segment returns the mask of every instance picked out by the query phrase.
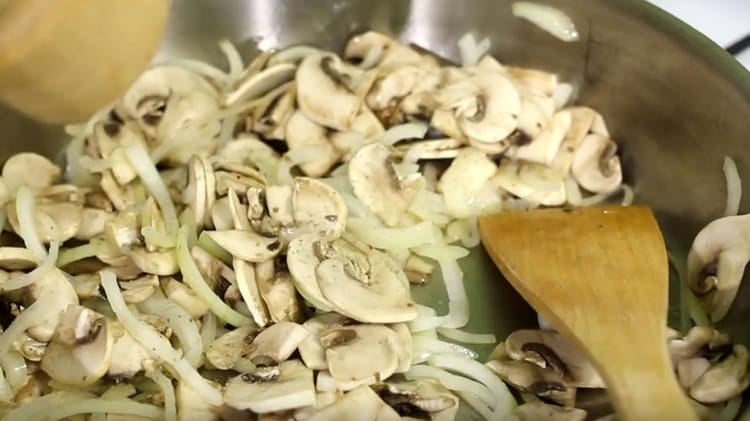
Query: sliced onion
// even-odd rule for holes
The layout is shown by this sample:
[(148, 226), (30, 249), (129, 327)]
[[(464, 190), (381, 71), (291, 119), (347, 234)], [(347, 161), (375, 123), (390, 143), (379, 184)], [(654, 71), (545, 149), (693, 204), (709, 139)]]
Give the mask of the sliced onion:
[(156, 201), (159, 207), (162, 212), (167, 229), (173, 235), (177, 232), (178, 224), (177, 213), (168, 190), (155, 165), (143, 145), (137, 143), (127, 147), (125, 151), (131, 165), (138, 174), (142, 181)]
[(425, 365), (414, 365), (403, 375), (409, 380), (420, 378), (428, 378), (436, 380), (449, 390), (469, 393), (477, 397), (486, 405), (494, 408), (495, 404), (495, 398), (490, 390), (483, 384), (467, 378), (450, 373), (442, 369)]
[(339, 191), (339, 194), (344, 201), (347, 206), (350, 215), (362, 218), (373, 218), (374, 216), (370, 209), (351, 193), (343, 191)]
[(414, 356), (411, 363), (416, 364), (426, 361), (432, 355), (438, 353), (449, 353), (458, 355), (467, 358), (474, 359), (478, 358), (478, 354), (471, 350), (462, 346), (432, 338), (419, 336), (414, 335), (413, 338), (413, 352)]
[(412, 333), (434, 331), (438, 326), (442, 326), (447, 319), (447, 316), (437, 316), (435, 310), (430, 307), (418, 304), (417, 303), (418, 317), (409, 323), (409, 328)]
[[(203, 231), (198, 238), (197, 243), (198, 246), (213, 256), (229, 266), (232, 266), (232, 255), (230, 254), (216, 243)], [(182, 229), (186, 229), (183, 225)]]
[(726, 181), (727, 193), (724, 216), (736, 216), (739, 212), (742, 193), (742, 186), (741, 181), (735, 161), (730, 156), (725, 156), (723, 166), (723, 170)]
[(468, 250), (462, 247), (442, 244), (428, 244), (412, 248), (413, 252), (421, 256), (430, 258), (434, 260), (457, 260), (462, 258), (468, 256), (469, 252)]
[(42, 416), (47, 414), (59, 405), (68, 402), (72, 402), (90, 399), (95, 397), (93, 394), (79, 391), (72, 392), (68, 391), (58, 391), (34, 398), (30, 401), (7, 412), (3, 418), (3, 421), (20, 421), (37, 420), (42, 419)]
[(15, 205), (19, 226), (19, 234), (23, 240), (26, 247), (34, 256), (37, 262), (41, 262), (48, 253), (42, 242), (36, 229), (35, 219), (36, 211), (34, 195), (24, 184), (18, 188)]
[(282, 156), (276, 172), (276, 183), (284, 185), (290, 185), (292, 182), (294, 177), (291, 172), (292, 168), (300, 164), (311, 162), (315, 162), (321, 154), (325, 153), (323, 146), (313, 145), (306, 145), (290, 150)]
[[(489, 421), (494, 419), (493, 411), (488, 405), (483, 402), (475, 395), (471, 393), (463, 392), (457, 392), (458, 396), (466, 403), (470, 406), (485, 420)], [(503, 420), (507, 418), (498, 418)]]
[(139, 308), (144, 312), (164, 318), (168, 325), (179, 340), (180, 348), (183, 352), (184, 358), (194, 367), (200, 367), (203, 348), (202, 339), (199, 331), (188, 312), (174, 302), (164, 298), (158, 294), (154, 294), (146, 300), (139, 304)]
[(204, 353), (208, 348), (214, 341), (217, 336), (217, 332), (216, 317), (213, 312), (207, 312), (202, 318), (201, 328), (200, 332), (203, 349)]
[(496, 411), (499, 407), (505, 414), (510, 415), (516, 404), (514, 399), (511, 393), (505, 384), (486, 366), (476, 361), (461, 357), (449, 354), (433, 355), (428, 361), (429, 365), (441, 368), (458, 373), (475, 380), (485, 385), (491, 392), (494, 398), (495, 406)]
[(64, 309), (54, 305), (56, 301), (56, 297), (48, 295), (56, 292), (52, 289), (46, 289), (43, 291), (50, 291), (49, 294), (42, 293), (37, 300), (18, 315), (8, 327), (0, 336), (0, 355), (4, 354), (9, 351), (12, 345), (26, 330), (43, 322), (49, 316), (50, 312), (61, 311)]
[(390, 128), (384, 132), (379, 142), (381, 142), (387, 145), (393, 145), (403, 140), (412, 139), (423, 139), (428, 131), (428, 124), (423, 122), (410, 122), (390, 127)]
[(466, 332), (461, 330), (442, 327), (438, 327), (437, 332), (441, 335), (449, 339), (468, 344), (495, 344), (497, 340), (494, 334), (479, 334)]
[(622, 206), (627, 206), (631, 205), (634, 201), (634, 197), (635, 195), (634, 191), (632, 187), (626, 184), (621, 184), (621, 188), (623, 192), (623, 197), (621, 203)]
[(238, 116), (228, 116), (222, 121), (221, 126), (219, 137), (219, 147), (221, 148), (230, 142), (234, 134), (234, 130), (237, 124), (238, 120)]
[(26, 287), (44, 278), (56, 267), (56, 263), (58, 258), (59, 242), (53, 239), (50, 243), (49, 253), (40, 263), (35, 269), (28, 273), (8, 279), (2, 286), (2, 291), (11, 291)]
[[(466, 248), (473, 248), (479, 246), (480, 240), (476, 217), (470, 217), (468, 218), (458, 219), (450, 223), (446, 228), (446, 232), (447, 242), (450, 243), (457, 240)], [(458, 259), (461, 257), (457, 257), (453, 259)]]
[(449, 309), (448, 318), (442, 327), (451, 328), (459, 328), (464, 326), (468, 323), (469, 317), (469, 306), (463, 279), (463, 273), (456, 260), (438, 260), (449, 301), (448, 305)]
[(26, 384), (28, 373), (26, 361), (20, 353), (15, 351), (8, 351), (0, 356), (0, 365), (7, 381), (14, 393), (19, 389)]
[(205, 62), (197, 60), (187, 59), (172, 59), (162, 63), (163, 65), (167, 65), (181, 67), (192, 72), (197, 73), (208, 79), (212, 79), (220, 85), (228, 84), (230, 76), (221, 70)]
[(94, 257), (101, 253), (109, 251), (110, 247), (106, 240), (95, 238), (88, 243), (78, 246), (70, 248), (67, 248), (60, 250), (57, 260), (57, 267), (63, 267), (71, 263), (79, 261), (88, 258)]
[(217, 315), (223, 321), (234, 326), (241, 326), (253, 323), (249, 318), (233, 309), (217, 296), (204, 279), (192, 258), (188, 249), (187, 242), (187, 230), (183, 227), (179, 230), (176, 252), (178, 264), (183, 276), (183, 281), (205, 302), (209, 309)]
[(171, 380), (166, 377), (160, 370), (152, 371), (149, 376), (160, 388), (164, 399), (164, 421), (176, 421), (177, 417), (176, 412), (176, 403), (175, 390)]
[(566, 196), (568, 200), (568, 203), (574, 206), (579, 206), (583, 200), (580, 188), (578, 184), (572, 176), (573, 175), (568, 175), (565, 179), (565, 186)]
[(244, 65), (241, 56), (235, 46), (229, 41), (224, 39), (219, 42), (219, 47), (224, 55), (225, 55), (229, 66), (229, 76), (231, 80), (235, 81), (239, 79), (243, 73)]
[(12, 404), (14, 397), (14, 392), (12, 388), (6, 378), (5, 374), (0, 370), (0, 403), (7, 404)]
[(436, 227), (431, 223), (426, 221), (404, 228), (393, 228), (380, 225), (377, 221), (360, 218), (350, 218), (347, 222), (347, 230), (349, 231), (360, 240), (374, 247), (382, 249), (400, 249), (417, 247), (426, 244), (430, 244), (438, 240), (436, 233)]
[(575, 26), (569, 16), (560, 10), (554, 7), (540, 4), (523, 1), (517, 1), (512, 4), (512, 12), (514, 16), (524, 18), (537, 26), (541, 29), (566, 42), (573, 42), (579, 40), (579, 35)]
[(145, 226), (141, 228), (141, 234), (146, 242), (157, 247), (166, 249), (175, 248), (175, 241), (174, 237), (167, 235), (163, 232), (157, 229), (152, 226)]
[(475, 66), (484, 55), (489, 51), (491, 44), (489, 38), (485, 38), (478, 42), (471, 33), (466, 33), (457, 42), (461, 59), (461, 63), (463, 67), (470, 67)]
[(51, 408), (46, 408), (43, 413), (46, 419), (55, 420), (65, 419), (74, 415), (83, 414), (99, 413), (116, 414), (160, 420), (164, 419), (164, 411), (157, 406), (133, 401), (129, 399), (105, 400), (97, 398), (89, 399), (76, 399), (55, 405)]
[(197, 370), (174, 349), (166, 338), (157, 332), (154, 328), (138, 319), (127, 306), (123, 298), (114, 274), (108, 270), (100, 271), (101, 277), (101, 284), (106, 293), (108, 301), (113, 311), (127, 332), (131, 334), (152, 355), (167, 364), (172, 372), (182, 381), (187, 383), (209, 403), (213, 405), (220, 405), (223, 401), (221, 392), (213, 387), (210, 383), (199, 374)]

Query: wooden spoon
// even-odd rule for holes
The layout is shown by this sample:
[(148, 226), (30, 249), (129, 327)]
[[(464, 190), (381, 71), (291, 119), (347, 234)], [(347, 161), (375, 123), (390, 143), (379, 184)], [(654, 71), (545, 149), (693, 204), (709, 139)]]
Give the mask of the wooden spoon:
[(655, 218), (647, 207), (637, 206), (621, 207), (617, 206), (573, 209), (549, 209), (488, 215), (479, 219), (479, 231), (485, 248), (503, 274), (531, 306), (563, 334), (576, 341), (591, 359), (604, 379), (619, 419), (629, 421), (698, 420), (678, 383), (668, 354), (666, 333), (668, 294), (668, 264), (665, 244)]
[(84, 121), (93, 113), (118, 98), (150, 62), (162, 38), (166, 26), (170, 0), (0, 0), (0, 100), (41, 121), (58, 123)]

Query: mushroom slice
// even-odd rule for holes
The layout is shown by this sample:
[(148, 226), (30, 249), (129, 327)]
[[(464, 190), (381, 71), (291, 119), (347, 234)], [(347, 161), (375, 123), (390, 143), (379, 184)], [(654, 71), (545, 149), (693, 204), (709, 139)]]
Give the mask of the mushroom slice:
[(731, 355), (726, 358), (707, 370), (692, 386), (689, 390), (689, 393), (692, 398), (702, 403), (717, 403), (726, 401), (740, 395), (750, 384), (750, 375), (748, 372), (748, 364), (750, 361), (750, 354), (744, 345), (734, 345)]
[(224, 400), (226, 404), (238, 409), (248, 409), (256, 413), (270, 413), (314, 405), (316, 394), (313, 381), (313, 372), (305, 367), (299, 360), (290, 360), (276, 366), (256, 368), (253, 372), (245, 373), (230, 380), (227, 384), (224, 391)]
[(46, 351), (47, 342), (38, 341), (30, 337), (24, 333), (22, 333), (13, 345), (16, 350), (24, 356), (25, 359), (36, 362), (41, 361), (44, 355), (45, 349)]
[(133, 249), (126, 254), (131, 258), (133, 263), (142, 271), (146, 273), (164, 276), (172, 275), (178, 272), (179, 269), (173, 249), (167, 250), (158, 250), (151, 253), (145, 249)]
[(572, 118), (570, 113), (564, 112), (560, 112), (555, 114), (552, 118), (551, 124), (543, 131), (527, 144), (514, 147), (507, 155), (509, 158), (534, 162), (545, 165), (552, 164), (560, 149), (562, 143), (571, 125)]
[(727, 313), (735, 299), (739, 287), (742, 281), (746, 265), (750, 260), (750, 215), (722, 217), (713, 221), (703, 228), (694, 239), (687, 260), (688, 284), (700, 301), (702, 306), (714, 322), (721, 320)]
[(203, 316), (208, 310), (206, 303), (199, 297), (195, 293), (190, 287), (179, 281), (171, 277), (163, 277), (160, 283), (163, 291), (167, 299), (174, 302), (186, 310), (191, 317), (197, 319)]
[(147, 275), (134, 280), (119, 282), (123, 297), (126, 302), (132, 304), (137, 304), (143, 302), (154, 294), (160, 286), (158, 278), (156, 275)]
[(208, 203), (208, 183), (206, 170), (201, 159), (197, 156), (193, 156), (188, 163), (188, 187), (184, 192), (184, 196), (183, 200), (190, 205), (193, 210), (195, 223), (197, 227), (203, 227), (207, 218), (207, 214), (211, 209)]
[(415, 162), (419, 160), (448, 159), (456, 158), (463, 146), (463, 142), (452, 138), (444, 138), (446, 139), (426, 140), (397, 146), (396, 150), (404, 161)]
[(536, 421), (540, 420), (557, 421), (584, 421), (588, 413), (584, 410), (576, 408), (567, 408), (556, 405), (547, 404), (540, 401), (538, 402), (525, 403), (517, 408), (515, 414), (520, 421)]
[(20, 247), (0, 247), (0, 268), (7, 270), (23, 270), (32, 269), (38, 265), (32, 253), (28, 249)]
[(330, 258), (322, 261), (316, 268), (316, 273), (318, 284), (323, 295), (335, 308), (341, 314), (364, 323), (394, 323), (407, 322), (413, 320), (417, 317), (417, 308), (410, 295), (408, 288), (402, 281), (405, 277), (401, 268), (387, 255), (373, 249), (368, 256), (370, 271), (365, 274), (359, 273), (345, 260), (341, 258)]
[[(441, 109), (435, 109), (430, 119), (430, 125), (436, 129), (442, 134), (450, 138), (455, 139), (465, 144), (466, 137), (458, 126), (456, 119), (452, 111), (445, 109)], [(501, 149), (498, 153), (502, 152)], [(505, 142), (507, 148), (507, 141), (506, 143)]]
[[(519, 92), (511, 80), (499, 73), (479, 73), (470, 79), (473, 86), (472, 91), (466, 92), (473, 102), (473, 106), (469, 107), (460, 106), (455, 112), (458, 126), (465, 135), (478, 142), (494, 144), (506, 138), (516, 129), (518, 116), (521, 110), (521, 101)], [(451, 104), (450, 108), (455, 108), (457, 104)]]
[(412, 419), (428, 419), (434, 421), (451, 421), (455, 419), (459, 406), (459, 399), (437, 381), (426, 379), (421, 379), (417, 381), (385, 383), (375, 388), (380, 397), (400, 415)]
[(620, 161), (617, 155), (617, 146), (615, 142), (601, 135), (592, 134), (585, 137), (576, 151), (571, 166), (571, 172), (576, 181), (585, 189), (594, 193), (610, 193), (617, 189), (622, 182), (622, 171)]
[[(392, 162), (394, 154), (393, 149), (379, 142), (375, 142), (364, 146), (354, 153), (348, 165), (348, 175), (354, 195), (366, 205), (370, 210), (381, 218), (386, 225), (395, 226), (399, 224), (417, 191), (418, 180), (401, 180), (396, 173)], [(423, 181), (420, 176), (419, 180)]]
[(542, 368), (551, 369), (562, 377), (567, 385), (585, 388), (605, 388), (604, 382), (593, 365), (579, 348), (561, 334), (553, 331), (531, 330), (518, 330), (507, 337), (505, 341), (505, 348), (508, 356), (515, 360), (521, 360), (535, 364)]
[(679, 382), (684, 389), (689, 389), (710, 369), (711, 365), (709, 359), (699, 357), (697, 358), (688, 358), (677, 361), (677, 373)]
[(259, 274), (260, 263), (256, 268), (256, 277), (261, 295), (267, 307), (272, 321), (277, 323), (287, 321), (297, 322), (302, 320), (302, 308), (297, 296), (295, 288), (289, 273), (284, 271), (278, 272), (269, 278), (265, 278)]
[(290, 322), (280, 322), (270, 326), (258, 334), (254, 339), (252, 344), (254, 348), (248, 358), (256, 365), (261, 366), (276, 365), (288, 359), (301, 343), (309, 334), (307, 330), (299, 324)]
[(466, 148), (461, 150), (441, 177), (438, 186), (443, 196), (448, 211), (456, 218), (466, 218), (473, 214), (471, 207), (487, 181), (496, 173), (497, 167), (483, 152), (473, 148)]
[(312, 231), (324, 238), (339, 238), (345, 230), (348, 214), (348, 208), (337, 190), (322, 182), (311, 178), (297, 177), (294, 182), (292, 200), (293, 217), (298, 231)]
[(355, 61), (360, 61), (364, 64), (366, 68), (378, 66), (384, 67), (399, 64), (422, 64), (426, 65), (430, 63), (434, 64), (434, 61), (415, 50), (381, 33), (373, 31), (369, 31), (350, 38), (345, 47), (343, 56), (346, 60)]
[(563, 174), (568, 174), (576, 151), (585, 138), (589, 133), (593, 123), (598, 113), (592, 109), (587, 107), (571, 107), (556, 113), (556, 115), (565, 114), (570, 114), (570, 125), (563, 139), (558, 152), (550, 166)]
[[(61, 242), (67, 241), (73, 237), (79, 229), (82, 224), (83, 206), (77, 203), (61, 202), (62, 203), (36, 204), (34, 223), (37, 232), (41, 240), (47, 243), (54, 239)], [(12, 202), (6, 206), (6, 213), (8, 221), (15, 232), (19, 234), (20, 230), (15, 204), (16, 203)]]
[(97, 273), (83, 273), (71, 277), (68, 279), (75, 290), (79, 300), (83, 300), (98, 296), (99, 295), (100, 277)]
[(350, 88), (351, 78), (344, 70), (344, 65), (335, 54), (322, 52), (308, 55), (299, 65), (296, 75), (296, 85), (298, 106), (307, 118), (323, 126), (343, 131), (349, 130), (361, 107), (363, 101)]
[(69, 305), (79, 305), (77, 294), (65, 275), (61, 270), (54, 268), (43, 278), (28, 287), (29, 295), (35, 300), (40, 300), (47, 304), (45, 315), (34, 327), (29, 328), (26, 332), (30, 337), (42, 342), (48, 342), (52, 337), (59, 322), (61, 314)]
[(224, 334), (213, 341), (208, 347), (205, 353), (206, 358), (214, 367), (224, 370), (232, 368), (237, 360), (241, 357), (251, 352), (254, 349), (252, 343), (255, 338), (257, 330), (256, 326), (241, 326)]
[(729, 335), (707, 326), (693, 326), (684, 338), (673, 338), (669, 340), (668, 346), (672, 360), (676, 362), (687, 358), (704, 356), (711, 357), (724, 352), (729, 348), (731, 349), (731, 343)]
[(352, 420), (373, 421), (394, 421), (401, 420), (401, 417), (389, 406), (368, 386), (362, 385), (345, 394), (343, 397), (332, 404), (324, 407), (307, 419), (307, 421)]
[(491, 360), (485, 364), (498, 375), (502, 380), (516, 388), (521, 390), (555, 402), (567, 407), (573, 406), (576, 394), (576, 388), (568, 386), (560, 375), (550, 368), (543, 368), (533, 363), (522, 361), (516, 361), (510, 360), (506, 361), (496, 360)]
[(558, 78), (556, 74), (536, 69), (508, 66), (504, 66), (504, 68), (510, 76), (516, 80), (525, 88), (538, 95), (549, 97), (553, 95), (554, 91), (558, 84)]
[(20, 186), (24, 185), (33, 191), (39, 190), (52, 185), (61, 176), (61, 169), (56, 165), (46, 158), (38, 154), (29, 152), (23, 152), (11, 156), (4, 164), (2, 170), (2, 178), (4, 186), (11, 195), (14, 195)]
[(290, 226), (294, 221), (292, 200), (293, 192), (291, 186), (285, 186), (267, 186), (265, 193), (267, 210), (270, 217), (273, 221), (282, 226)]
[(76, 239), (83, 240), (89, 240), (102, 234), (104, 231), (106, 225), (112, 217), (112, 213), (102, 209), (83, 207), (81, 215), (81, 222), (74, 236)]
[(144, 365), (149, 365), (151, 360), (147, 350), (126, 331), (119, 322), (109, 322), (109, 328), (113, 333), (114, 341), (112, 349), (111, 362), (107, 372), (108, 377), (118, 380), (127, 379), (131, 378), (144, 369)]
[(335, 163), (339, 160), (340, 156), (338, 152), (328, 138), (328, 133), (326, 128), (310, 120), (301, 111), (295, 111), (290, 117), (286, 125), (285, 132), (285, 140), (291, 152), (303, 148), (315, 148), (315, 159), (299, 164), (299, 168), (307, 175), (313, 177), (320, 177), (328, 173)]
[(334, 308), (323, 295), (317, 281), (317, 276), (315, 271), (320, 261), (315, 252), (315, 243), (322, 241), (319, 235), (311, 233), (298, 236), (289, 243), (287, 250), (287, 264), (292, 277), (292, 281), (297, 290), (303, 298), (315, 307), (323, 311), (330, 311)]
[(293, 79), (297, 69), (295, 65), (288, 63), (280, 63), (268, 68), (245, 79), (240, 81), (235, 89), (229, 92), (222, 98), (221, 103), (223, 107), (230, 107), (242, 101), (249, 101), (260, 98), (273, 89)]
[(498, 166), (497, 172), (490, 181), (518, 197), (531, 202), (547, 206), (558, 206), (564, 204), (566, 200), (566, 194), (564, 178), (557, 171), (541, 165), (532, 163), (522, 163), (505, 159)]
[(393, 375), (398, 366), (397, 336), (393, 330), (383, 325), (348, 325), (350, 326), (335, 327), (322, 331), (319, 336), (320, 342), (325, 349), (325, 353), (328, 369), (341, 390), (350, 390), (362, 385), (373, 384), (386, 379)]
[(328, 370), (325, 354), (325, 349), (322, 344), (319, 337), (321, 333), (334, 326), (339, 326), (347, 324), (349, 320), (343, 316), (334, 312), (330, 312), (317, 315), (309, 319), (301, 326), (306, 329), (308, 334), (298, 347), (301, 358), (305, 365), (312, 370)]
[(255, 271), (252, 265), (240, 259), (233, 258), (233, 266), (239, 291), (252, 316), (255, 323), (262, 328), (269, 322), (269, 315), (261, 296), (259, 290), (255, 277)]
[(255, 263), (265, 261), (273, 258), (281, 251), (281, 244), (278, 239), (266, 237), (260, 235), (252, 231), (230, 230), (222, 231), (204, 231), (205, 234), (218, 245), (229, 253), (238, 258), (246, 261)]
[(412, 346), (412, 336), (407, 324), (405, 323), (398, 323), (390, 325), (389, 326), (396, 334), (398, 354), (398, 366), (395, 373), (403, 373), (409, 370), (411, 366), (413, 349)]
[(426, 70), (414, 65), (402, 65), (395, 67), (381, 67), (379, 74), (366, 97), (366, 105), (372, 110), (376, 112), (380, 110), (397, 107), (400, 101), (412, 91), (420, 79), (426, 76)]
[(231, 208), (229, 202), (229, 198), (225, 196), (216, 200), (213, 207), (211, 209), (211, 219), (214, 229), (221, 231), (234, 229), (234, 223)]
[(65, 384), (78, 385), (87, 385), (96, 382), (107, 372), (112, 357), (113, 337), (106, 320), (102, 315), (79, 305), (71, 305), (61, 314), (59, 324), (51, 341), (47, 346), (41, 361), (41, 369), (52, 378)]

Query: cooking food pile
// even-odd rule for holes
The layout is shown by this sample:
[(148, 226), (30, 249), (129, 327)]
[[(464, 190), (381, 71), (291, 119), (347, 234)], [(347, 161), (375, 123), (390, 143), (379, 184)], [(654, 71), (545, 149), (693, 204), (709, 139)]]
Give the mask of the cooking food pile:
[[(261, 420), (406, 419), (453, 420), (460, 409), (487, 419), (580, 420), (595, 413), (611, 414), (601, 377), (581, 352), (551, 328), (516, 331), (498, 345), (488, 361), (480, 361), (471, 344), (497, 343), (493, 334), (463, 332), (470, 316), (460, 259), (480, 244), (475, 221), (481, 213), (549, 206), (585, 206), (616, 199), (630, 204), (634, 192), (624, 182), (616, 144), (597, 110), (571, 104), (575, 89), (548, 72), (505, 65), (486, 54), (490, 44), (467, 35), (460, 40), (460, 66), (372, 31), (351, 38), (341, 55), (304, 45), (264, 52), (246, 65), (231, 43), (220, 43), (229, 63), (227, 73), (204, 62), (176, 60), (149, 68), (119, 101), (80, 125), (70, 126), (65, 169), (35, 153), (16, 154), (3, 165), (0, 184), (4, 229), (0, 258), (3, 315), (0, 339), (0, 399), (5, 420), (86, 419), (246, 420), (252, 414)], [(684, 335), (674, 331), (668, 339), (679, 379), (706, 419), (735, 410), (748, 383), (748, 350), (703, 322)], [(704, 301), (720, 315), (729, 307), (750, 254), (745, 235), (728, 218), (707, 228), (689, 261), (690, 277)], [(443, 278), (450, 310), (444, 315), (412, 298), (411, 290)], [(725, 231), (737, 237), (732, 250), (722, 247)]]

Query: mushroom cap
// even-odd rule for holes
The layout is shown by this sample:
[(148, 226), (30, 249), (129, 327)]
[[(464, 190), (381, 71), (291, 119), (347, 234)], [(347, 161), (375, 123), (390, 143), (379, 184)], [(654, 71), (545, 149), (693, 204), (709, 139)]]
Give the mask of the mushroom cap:
[(321, 343), (325, 349), (325, 356), (330, 374), (342, 390), (351, 390), (363, 384), (372, 384), (387, 379), (394, 373), (398, 366), (398, 349), (396, 333), (391, 329), (382, 325), (368, 325), (363, 324), (334, 327), (321, 332), (319, 336)]
[(37, 266), (37, 263), (32, 252), (25, 248), (21, 247), (0, 247), (0, 268), (7, 270), (23, 270), (32, 269)]
[(290, 150), (295, 150), (299, 148), (314, 147), (316, 151), (315, 159), (311, 161), (298, 164), (304, 174), (313, 177), (320, 177), (328, 173), (333, 166), (339, 159), (340, 155), (331, 142), (328, 137), (328, 130), (324, 127), (307, 118), (301, 111), (297, 110), (290, 116), (285, 128), (285, 140)]
[(265, 261), (273, 258), (281, 251), (281, 244), (278, 239), (274, 238), (265, 237), (252, 231), (232, 230), (225, 230), (221, 231), (204, 231), (205, 234), (218, 245), (235, 257), (246, 261), (255, 263)]
[(721, 320), (728, 312), (735, 298), (745, 272), (745, 268), (750, 259), (750, 215), (721, 217), (706, 225), (696, 236), (689, 251), (687, 261), (687, 272), (688, 284), (714, 322)]
[(353, 92), (348, 84), (352, 80), (344, 68), (344, 64), (335, 54), (321, 52), (310, 54), (304, 58), (297, 69), (295, 81), (296, 85), (298, 106), (305, 116), (319, 125), (343, 131), (348, 130), (362, 105), (362, 100)]
[(472, 215), (472, 205), (485, 184), (497, 171), (497, 166), (482, 152), (473, 148), (464, 148), (459, 151), (456, 157), (441, 177), (438, 186), (443, 195), (444, 202), (451, 215), (456, 218), (465, 218)]
[(110, 365), (114, 340), (106, 319), (100, 314), (79, 305), (71, 305), (61, 313), (59, 324), (52, 339), (47, 346), (41, 361), (41, 369), (52, 378), (63, 383), (74, 385), (89, 385), (99, 380), (107, 371)]
[(296, 177), (294, 181), (292, 200), (292, 207), (294, 220), (297, 226), (297, 231), (302, 232), (310, 230), (325, 238), (339, 238), (345, 230), (348, 213), (348, 208), (337, 190), (319, 180), (303, 177)]
[(348, 165), (348, 176), (354, 195), (375, 214), (381, 218), (386, 225), (393, 226), (398, 225), (416, 193), (412, 188), (416, 181), (408, 182), (399, 178), (393, 166), (392, 161), (395, 151), (391, 148), (379, 142), (373, 142), (361, 148), (353, 154)]
[(48, 304), (45, 315), (37, 325), (29, 328), (26, 332), (29, 336), (39, 341), (46, 342), (51, 339), (59, 322), (62, 312), (70, 305), (75, 305), (79, 304), (78, 297), (74, 289), (63, 272), (57, 268), (53, 268), (46, 276), (28, 287), (31, 296), (35, 299), (39, 299)]
[(240, 375), (230, 380), (227, 384), (224, 391), (224, 403), (238, 409), (248, 409), (256, 413), (270, 413), (314, 405), (316, 396), (313, 380), (313, 372), (307, 368), (297, 359), (283, 362), (275, 367), (266, 367), (260, 368), (253, 372)]
[(507, 137), (516, 129), (521, 108), (521, 99), (518, 90), (510, 79), (500, 73), (494, 72), (482, 72), (471, 77), (470, 81), (474, 86), (475, 91), (471, 93), (477, 103), (471, 112), (456, 111), (458, 126), (465, 135), (478, 142), (494, 144), (499, 142)]
[(518, 330), (509, 335), (505, 341), (505, 347), (508, 357), (515, 360), (520, 360), (532, 363), (544, 368), (549, 368), (561, 375), (567, 385), (576, 387), (591, 388), (605, 388), (604, 382), (594, 366), (580, 349), (574, 343), (558, 332), (538, 330)]
[(352, 273), (352, 264), (342, 258), (331, 258), (323, 260), (316, 268), (316, 275), (320, 289), (324, 296), (334, 307), (341, 314), (364, 323), (394, 323), (407, 322), (413, 320), (417, 317), (417, 308), (411, 297), (408, 287), (402, 281), (403, 270), (389, 256), (373, 249), (368, 256), (370, 271), (367, 275)]
[(252, 362), (258, 365), (272, 361), (275, 365), (286, 360), (296, 351), (300, 343), (306, 339), (309, 333), (305, 328), (296, 323), (285, 321), (274, 324), (263, 330), (256, 336), (252, 343), (254, 348), (248, 357)]
[(348, 60), (359, 60), (371, 62), (371, 66), (386, 66), (398, 64), (422, 63), (426, 61), (425, 57), (415, 50), (407, 46), (402, 44), (384, 34), (373, 31), (368, 31), (350, 38), (345, 47), (342, 57)]
[(596, 134), (590, 134), (584, 138), (574, 155), (571, 167), (571, 172), (576, 181), (586, 190), (596, 193), (610, 193), (617, 189), (622, 182), (622, 171), (619, 157), (616, 155), (617, 147), (616, 143), (607, 137)]

